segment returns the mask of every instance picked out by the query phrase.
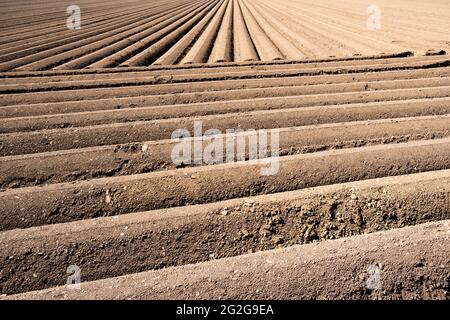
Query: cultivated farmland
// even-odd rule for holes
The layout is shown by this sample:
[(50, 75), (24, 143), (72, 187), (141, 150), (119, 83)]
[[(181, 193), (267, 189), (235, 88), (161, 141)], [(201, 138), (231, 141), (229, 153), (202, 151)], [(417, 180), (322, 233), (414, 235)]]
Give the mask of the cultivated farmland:
[[(381, 30), (367, 30), (367, 1), (286, 0), (148, 1), (80, 1), (82, 28), (76, 31), (66, 29), (67, 1), (2, 1), (0, 59), (0, 292), (7, 299), (414, 299), (449, 299), (448, 276), (450, 261), (450, 59), (446, 52), (449, 48), (450, 13), (448, 1), (378, 1), (383, 15)], [(68, 266), (81, 269), (81, 291), (66, 287)], [(382, 283), (373, 285), (371, 273), (374, 267), (380, 275)], [(180, 145), (190, 156), (179, 161)], [(269, 150), (261, 151), (262, 144), (269, 143)], [(242, 141), (243, 153), (236, 153)]]
[[(438, 50), (450, 47), (450, 3), (445, 0), (422, 1), (392, 0), (377, 0), (377, 8), (372, 9), (367, 1), (361, 0), (318, 1), (300, 0), (271, 1), (267, 0), (210, 0), (194, 1), (182, 0), (170, 1), (114, 0), (109, 2), (80, 0), (78, 4), (84, 10), (80, 30), (66, 30), (66, 9), (71, 3), (64, 1), (2, 1), (0, 56), (0, 71), (19, 70), (28, 71), (53, 69), (62, 70), (202, 63), (312, 59), (343, 56), (385, 54), (409, 51), (422, 54), (431, 49)], [(367, 28), (367, 11), (377, 13), (379, 7), (382, 23), (376, 31)]]

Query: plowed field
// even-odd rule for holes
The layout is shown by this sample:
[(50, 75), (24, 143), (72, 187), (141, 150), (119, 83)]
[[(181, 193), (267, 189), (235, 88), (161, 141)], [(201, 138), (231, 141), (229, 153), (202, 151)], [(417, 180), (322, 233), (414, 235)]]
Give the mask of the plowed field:
[[(184, 0), (168, 1), (164, 0), (154, 1), (123, 0), (101, 1), (79, 0), (77, 4), (81, 10), (81, 29), (69, 30), (65, 24), (67, 16), (66, 9), (72, 2), (51, 0), (47, 1), (2, 1), (2, 12), (0, 18), (0, 71), (18, 70), (27, 71), (55, 69), (61, 70), (182, 64), (313, 59), (334, 57), (385, 54), (407, 51), (422, 55), (429, 50), (449, 50), (450, 4), (447, 0), (420, 1), (396, 0), (379, 0), (374, 8), (365, 0), (338, 1), (320, 0), (312, 2), (308, 0), (210, 0), (192, 1)], [(380, 23), (371, 28), (375, 14)]]
[[(378, 1), (384, 17), (381, 30), (366, 30), (366, 1), (246, 0), (168, 1), (81, 1), (82, 27), (78, 30), (66, 30), (67, 1), (2, 1), (0, 51), (0, 295), (8, 299), (450, 299), (450, 57), (443, 51), (449, 48), (450, 13), (448, 1)], [(67, 286), (68, 266), (81, 270), (81, 291)], [(190, 157), (178, 162), (181, 145)]]

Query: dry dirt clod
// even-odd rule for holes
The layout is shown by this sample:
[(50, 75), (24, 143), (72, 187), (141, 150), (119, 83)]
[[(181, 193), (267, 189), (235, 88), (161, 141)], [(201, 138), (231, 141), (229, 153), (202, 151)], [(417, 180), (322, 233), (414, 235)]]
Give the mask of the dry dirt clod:
[(273, 236), (272, 238), (272, 242), (277, 245), (280, 244), (284, 243), (284, 238), (281, 236)]
[(112, 198), (111, 198), (109, 190), (107, 188), (105, 198), (105, 203), (107, 204), (111, 204), (112, 200)]

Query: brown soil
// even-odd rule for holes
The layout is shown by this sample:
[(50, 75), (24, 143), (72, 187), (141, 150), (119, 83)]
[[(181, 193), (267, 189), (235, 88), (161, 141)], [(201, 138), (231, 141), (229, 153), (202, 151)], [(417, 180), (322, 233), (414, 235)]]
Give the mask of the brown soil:
[(47, 186), (12, 189), (0, 193), (1, 202), (0, 215), (4, 218), (0, 230), (4, 230), (104, 216), (194, 204), (206, 203), (247, 196), (287, 191), (310, 187), (395, 175), (407, 174), (426, 171), (450, 169), (450, 138), (431, 141), (415, 141), (402, 144), (365, 147), (283, 157), (279, 161), (279, 170), (277, 174), (267, 176), (261, 175), (261, 169), (269, 164), (251, 164), (247, 163), (225, 164), (182, 169), (136, 175), (97, 179), (72, 183), (52, 184)]
[(421, 55), (436, 56), (449, 50), (447, 32), (450, 28), (447, 14), (450, 10), (447, 0), (437, 0), (425, 4), (403, 0), (379, 0), (376, 5), (382, 9), (382, 25), (375, 31), (367, 27), (366, 22), (369, 18), (367, 3), (357, 0), (341, 2), (297, 0), (275, 2), (268, 0), (200, 0), (154, 1), (150, 3), (134, 0), (101, 2), (88, 0), (81, 0), (76, 4), (82, 8), (82, 27), (78, 30), (68, 30), (62, 22), (66, 20), (66, 8), (71, 4), (66, 1), (51, 0), (40, 6), (35, 3), (6, 3), (2, 11), (2, 25), (0, 45), (0, 71), (18, 71), (94, 69), (158, 65), (220, 63), (244, 63), (250, 61), (266, 61), (313, 59), (324, 59), (332, 57), (357, 57), (370, 55), (391, 54), (408, 51)]
[[(373, 56), (323, 59), (322, 42), (311, 42), (303, 61), (258, 62), (288, 55), (295, 61), (294, 44), (284, 36), (271, 36), (275, 29), (283, 34), (281, 7), (296, 7), (300, 0), (287, 0), (279, 7), (265, 0), (175, 2), (170, 9), (165, 0), (134, 10), (135, 1), (129, 0), (115, 29), (108, 19), (113, 12), (104, 12), (104, 21), (97, 20), (103, 5), (87, 5), (86, 32), (95, 32), (99, 22), (105, 32), (83, 38), (83, 34), (73, 35), (72, 43), (56, 31), (57, 12), (44, 19), (49, 7), (36, 8), (43, 17), (21, 17), (40, 26), (30, 37), (9, 27), (0, 32), (13, 43), (0, 42), (0, 69), (9, 66), (16, 70), (0, 75), (0, 294), (25, 293), (18, 298), (257, 298), (448, 299), (448, 252), (445, 232), (450, 215), (450, 61), (446, 55), (411, 56), (410, 52), (377, 56), (372, 47), (384, 42), (375, 36), (369, 44), (349, 36), (347, 25), (342, 25), (340, 50), (351, 55), (354, 48)], [(173, 130), (185, 128), (192, 134), (194, 121), (202, 121), (203, 132), (209, 129), (280, 129), (280, 171), (274, 176), (261, 175), (263, 165), (247, 161), (225, 164), (173, 164), (171, 151), (178, 142), (170, 140)], [(82, 267), (82, 292), (67, 292), (61, 287), (38, 293), (25, 292), (65, 285), (69, 264)], [(383, 289), (373, 291), (365, 287), (367, 266), (381, 263)], [(318, 23), (306, 5), (300, 12), (309, 24), (304, 38), (331, 25)], [(49, 41), (60, 44), (48, 49), (40, 31), (55, 30)], [(182, 65), (146, 67), (153, 59)], [(286, 24), (295, 29), (294, 16), (286, 15)], [(246, 32), (235, 39), (234, 28), (245, 28)], [(229, 45), (236, 40), (241, 42), (239, 53)], [(216, 60), (231, 60), (224, 64), (201, 64)], [(17, 18), (22, 15), (8, 6), (9, 13)], [(98, 69), (122, 64), (132, 67)], [(119, 63), (114, 60), (125, 51), (126, 55)], [(337, 46), (330, 31), (330, 47)], [(88, 51), (76, 51), (83, 42)], [(21, 29), (31, 31), (17, 20)], [(220, 41), (219, 31), (227, 35)], [(32, 40), (29, 48), (22, 42)], [(123, 39), (131, 39), (125, 48)]]
[[(100, 147), (83, 148), (5, 157), (0, 158), (0, 189), (13, 188), (53, 183), (57, 183), (105, 177), (145, 173), (162, 170), (177, 169), (170, 156), (172, 148), (178, 143), (168, 140), (161, 140)], [(349, 122), (340, 124), (330, 124), (306, 126), (280, 129), (280, 155), (284, 156), (302, 153), (310, 153), (332, 149), (339, 149), (381, 144), (398, 143), (416, 140), (437, 139), (450, 136), (450, 122), (448, 116), (427, 116), (423, 117), (403, 118), (381, 120)], [(193, 166), (196, 164), (186, 164), (186, 166)], [(20, 166), (20, 171), (14, 170)], [(223, 136), (219, 138), (225, 140)]]
[[(450, 220), (444, 220), (415, 226), (305, 245), (297, 245), (287, 248), (242, 255), (238, 257), (211, 261), (202, 263), (141, 273), (91, 282), (82, 283), (81, 290), (68, 290), (63, 286), (46, 290), (11, 296), (10, 299), (440, 299), (445, 300), (449, 299), (449, 280), (448, 275), (450, 250), (448, 245)], [(375, 266), (379, 270), (381, 290), (367, 285), (371, 275), (368, 267)]]

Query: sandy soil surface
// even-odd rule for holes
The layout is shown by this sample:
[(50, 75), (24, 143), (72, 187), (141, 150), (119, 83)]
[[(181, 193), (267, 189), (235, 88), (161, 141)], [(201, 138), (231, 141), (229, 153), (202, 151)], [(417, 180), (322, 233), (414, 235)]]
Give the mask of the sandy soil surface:
[[(12, 299), (210, 299), (393, 299), (449, 299), (448, 276), (450, 250), (448, 245), (450, 220), (428, 223), (416, 226), (336, 240), (244, 255), (236, 258), (223, 259), (202, 263), (142, 273), (92, 282), (83, 283), (80, 290), (69, 290), (63, 287), (11, 296)], [(370, 268), (378, 270), (379, 288), (371, 285), (371, 273)]]
[[(223, 270), (222, 259), (231, 257), (245, 264), (248, 253), (269, 250), (267, 254), (286, 255), (272, 249), (301, 245), (333, 239), (357, 240), (357, 235), (393, 229), (404, 234), (406, 227), (450, 218), (449, 182), (450, 124), (448, 117), (448, 56), (424, 57), (394, 57), (381, 57), (350, 60), (309, 63), (257, 65), (258, 73), (249, 65), (220, 67), (220, 77), (213, 72), (214, 68), (168, 68), (164, 70), (129, 70), (110, 74), (90, 72), (67, 74), (56, 72), (2, 74), (1, 141), (0, 173), (2, 205), (0, 283), (1, 292), (7, 295), (64, 285), (67, 265), (79, 265), (83, 270), (84, 282), (158, 269), (196, 263), (219, 259), (213, 270)], [(261, 164), (241, 163), (174, 165), (170, 152), (179, 141), (169, 140), (172, 131), (180, 127), (193, 128), (194, 121), (202, 121), (203, 128), (280, 129), (280, 170), (276, 176), (260, 176)], [(314, 283), (313, 291), (299, 289), (297, 295), (285, 290), (292, 279), (289, 273), (273, 271), (282, 287), (269, 285), (264, 291), (250, 292), (243, 286), (235, 288), (225, 280), (225, 292), (213, 285), (201, 298), (446, 298), (443, 276), (448, 268), (448, 255), (427, 254), (428, 258), (445, 267), (434, 268), (434, 262), (421, 266), (427, 280), (411, 280), (417, 270), (402, 265), (411, 262), (394, 247), (388, 256), (386, 247), (377, 257), (384, 264), (396, 264), (407, 281), (401, 290), (391, 276), (384, 291), (362, 289), (363, 277), (347, 278), (351, 290), (326, 291), (311, 272), (305, 281)], [(190, 298), (197, 293), (172, 291), (171, 284), (156, 295), (144, 295), (134, 283), (133, 276), (125, 276), (124, 287), (131, 296), (122, 296), (121, 287), (112, 293), (114, 298)], [(316, 275), (354, 273), (356, 265), (347, 268), (348, 258), (332, 257), (333, 261), (343, 261), (335, 271), (319, 264)], [(78, 297), (51, 292), (51, 297), (111, 298), (101, 288), (91, 288)], [(353, 253), (361, 259), (373, 259), (372, 253), (363, 250)], [(411, 244), (416, 258), (423, 255), (422, 245)], [(152, 77), (159, 72), (168, 79), (165, 83), (154, 82)], [(216, 135), (225, 144), (229, 137)], [(202, 138), (187, 139), (193, 145)], [(234, 144), (240, 135), (234, 134)]]
[(434, 53), (449, 49), (450, 5), (446, 0), (421, 1), (397, 0), (380, 0), (375, 3), (365, 0), (316, 1), (302, 0), (271, 1), (267, 0), (233, 0), (161, 1), (115, 0), (107, 2), (81, 0), (77, 2), (81, 12), (80, 29), (68, 29), (64, 23), (70, 15), (65, 12), (72, 2), (51, 0), (39, 5), (35, 3), (11, 2), (5, 4), (1, 14), (0, 71), (19, 70), (65, 70), (89, 68), (131, 67), (140, 66), (257, 61), (295, 60), (333, 57), (356, 56), (411, 51), (417, 54)]
[[(206, 298), (449, 299), (450, 139), (450, 59), (445, 51), (449, 49), (450, 9), (448, 1), (379, 0), (376, 7), (364, 0), (314, 1), (300, 0), (96, 1), (80, 0), (82, 28), (69, 31), (65, 25), (68, 1), (3, 1), (0, 21), (0, 294), (9, 298), (42, 299), (101, 298), (105, 299)], [(82, 291), (66, 291), (69, 265), (81, 268)], [(369, 30), (367, 24), (379, 15), (380, 29)], [(182, 161), (177, 161), (181, 145), (189, 150)], [(183, 138), (173, 137), (181, 129)]]

